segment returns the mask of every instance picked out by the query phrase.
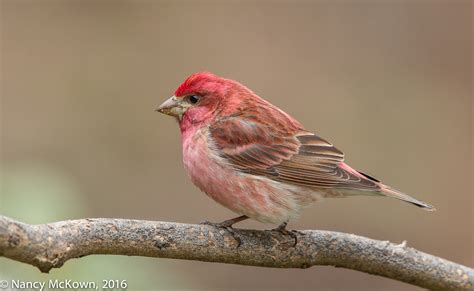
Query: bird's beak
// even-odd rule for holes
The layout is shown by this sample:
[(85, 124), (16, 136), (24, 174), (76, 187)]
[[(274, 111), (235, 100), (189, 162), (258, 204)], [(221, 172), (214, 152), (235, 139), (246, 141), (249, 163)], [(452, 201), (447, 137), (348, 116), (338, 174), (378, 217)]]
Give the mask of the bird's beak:
[(157, 108), (154, 110), (161, 113), (176, 117), (181, 118), (183, 113), (185, 112), (187, 108), (183, 106), (183, 105), (180, 100), (174, 96), (172, 96), (164, 102)]

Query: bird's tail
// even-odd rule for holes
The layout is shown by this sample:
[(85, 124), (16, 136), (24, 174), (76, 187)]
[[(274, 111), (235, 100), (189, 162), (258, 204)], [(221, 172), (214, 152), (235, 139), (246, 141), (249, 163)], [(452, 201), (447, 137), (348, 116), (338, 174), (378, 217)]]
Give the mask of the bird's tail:
[(425, 210), (430, 211), (435, 211), (436, 209), (435, 207), (429, 204), (419, 200), (415, 199), (415, 198), (396, 190), (385, 185), (384, 184), (381, 193), (385, 196), (395, 198), (415, 205)]

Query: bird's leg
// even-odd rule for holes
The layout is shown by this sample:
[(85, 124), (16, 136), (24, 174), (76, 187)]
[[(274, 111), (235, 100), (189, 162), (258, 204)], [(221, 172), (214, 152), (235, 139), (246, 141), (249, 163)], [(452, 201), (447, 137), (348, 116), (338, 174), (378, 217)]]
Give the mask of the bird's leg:
[(299, 234), (303, 235), (305, 234), (296, 230), (288, 230), (286, 229), (288, 222), (289, 221), (285, 221), (276, 228), (274, 229), (272, 229), (272, 231), (276, 231), (284, 235), (287, 235), (294, 239), (294, 245), (292, 246), (296, 246), (298, 241), (297, 238), (297, 234)]
[(240, 222), (249, 218), (245, 215), (241, 215), (243, 216), (236, 217), (219, 223), (213, 223), (208, 221), (204, 221), (199, 224), (204, 224), (213, 226), (217, 228), (222, 228), (229, 232), (238, 243), (237, 247), (239, 247), (241, 243), (241, 239), (237, 237), (232, 226), (236, 223)]
[(243, 216), (236, 217), (228, 220), (226, 220), (220, 223), (217, 223), (217, 225), (218, 225), (225, 228), (229, 227), (232, 228), (233, 224), (240, 222), (249, 218), (245, 215), (241, 215)]
[(241, 215), (243, 216), (236, 217), (219, 223), (213, 223), (206, 220), (200, 223), (201, 224), (211, 225), (216, 227), (225, 228), (232, 228), (233, 224), (237, 223), (244, 220), (250, 218), (245, 215)]

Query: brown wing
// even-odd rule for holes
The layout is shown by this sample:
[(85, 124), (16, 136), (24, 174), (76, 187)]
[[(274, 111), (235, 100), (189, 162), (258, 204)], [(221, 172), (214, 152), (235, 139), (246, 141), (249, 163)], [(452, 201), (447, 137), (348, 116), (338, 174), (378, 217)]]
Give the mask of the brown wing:
[(220, 155), (232, 166), (239, 171), (267, 177), (273, 180), (313, 188), (346, 188), (365, 191), (379, 191), (380, 187), (372, 181), (348, 171), (340, 166), (344, 159), (344, 154), (330, 143), (319, 137), (298, 127), (282, 128), (274, 128), (256, 120), (230, 117), (217, 122), (210, 127), (210, 136)]

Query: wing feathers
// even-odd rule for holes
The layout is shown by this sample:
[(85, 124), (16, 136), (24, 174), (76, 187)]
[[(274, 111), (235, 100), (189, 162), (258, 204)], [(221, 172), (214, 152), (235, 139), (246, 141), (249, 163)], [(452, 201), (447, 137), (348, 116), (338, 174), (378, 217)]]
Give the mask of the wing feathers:
[[(287, 115), (278, 110), (270, 108), (268, 112), (258, 107), (254, 107), (251, 115), (242, 111), (214, 123), (209, 128), (209, 143), (216, 146), (216, 151), (229, 165), (242, 172), (265, 177), (280, 182), (309, 188), (317, 190), (324, 189), (337, 190), (329, 193), (339, 194), (337, 189), (341, 189), (344, 195), (371, 194), (388, 196), (412, 203), (427, 210), (435, 210), (432, 206), (382, 184), (376, 179), (366, 174), (357, 171), (344, 163), (344, 154), (330, 143), (310, 132), (304, 130), (300, 124)], [(279, 122), (283, 119), (287, 122)]]
[(309, 132), (297, 127), (281, 128), (277, 130), (254, 118), (250, 120), (232, 116), (215, 123), (210, 127), (210, 136), (222, 157), (232, 166), (238, 170), (256, 175), (265, 176), (273, 180), (313, 188), (344, 188), (365, 191), (379, 191), (380, 188), (377, 183), (356, 172), (354, 173), (344, 168), (344, 154), (327, 141)]

